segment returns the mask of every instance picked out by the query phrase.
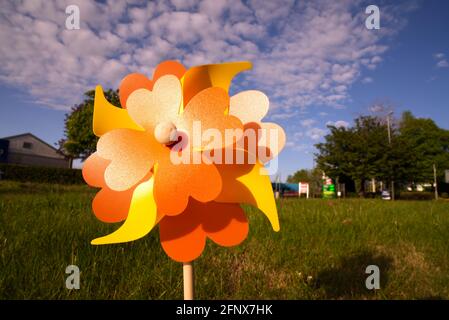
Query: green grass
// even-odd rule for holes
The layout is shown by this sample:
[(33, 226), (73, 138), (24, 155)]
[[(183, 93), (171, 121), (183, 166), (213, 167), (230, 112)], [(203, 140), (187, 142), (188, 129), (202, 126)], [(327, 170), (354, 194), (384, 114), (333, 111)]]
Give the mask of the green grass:
[[(250, 221), (250, 232), (246, 241), (237, 248), (221, 248), (209, 241), (203, 254), (195, 263), (196, 285), (196, 298), (202, 299), (449, 299), (449, 202), (425, 201), (418, 202), (406, 201), (389, 202), (378, 200), (311, 200), (283, 199), (278, 203), (281, 228), (279, 233), (273, 232), (265, 216), (253, 208), (245, 207)], [(157, 230), (153, 230), (147, 237), (131, 243), (105, 246), (90, 246), (90, 240), (115, 230), (119, 225), (105, 224), (96, 220), (91, 211), (91, 201), (96, 191), (84, 186), (65, 186), (4, 182), (0, 183), (0, 299), (182, 299), (182, 265), (170, 260), (161, 249)], [(69, 290), (65, 288), (65, 267), (74, 263), (81, 269), (81, 290)], [(381, 290), (370, 291), (365, 288), (365, 267), (371, 264), (380, 266)]]

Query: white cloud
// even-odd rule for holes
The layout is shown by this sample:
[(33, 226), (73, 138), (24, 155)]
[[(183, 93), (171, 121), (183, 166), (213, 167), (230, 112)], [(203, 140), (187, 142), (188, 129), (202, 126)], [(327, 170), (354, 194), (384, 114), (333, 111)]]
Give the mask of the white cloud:
[(307, 136), (313, 140), (318, 140), (322, 138), (326, 133), (326, 130), (324, 130), (320, 128), (310, 128), (306, 133)]
[(198, 1), (194, 0), (171, 0), (171, 2), (175, 7), (178, 10), (186, 10), (195, 8), (197, 5)]
[(293, 148), (295, 145), (296, 144), (292, 141), (287, 141), (285, 145), (287, 148)]
[(300, 124), (305, 127), (310, 127), (316, 123), (316, 120), (312, 119), (305, 119), (300, 121)]
[(447, 60), (444, 59), (442, 60), (437, 63), (437, 67), (440, 68), (444, 68), (449, 67), (449, 64)]
[(435, 53), (433, 56), (435, 60), (438, 60), (436, 64), (436, 67), (439, 68), (444, 68), (449, 67), (449, 63), (448, 62), (445, 58), (445, 54), (443, 53)]
[(372, 81), (374, 80), (370, 77), (366, 77), (362, 79), (362, 83), (366, 84), (374, 82)]
[(303, 132), (295, 132), (293, 136), (295, 140), (300, 140), (298, 139), (303, 138), (304, 134)]
[(289, 134), (289, 139), (286, 143), (286, 147), (298, 152), (302, 152), (311, 147), (302, 140), (304, 140), (305, 132), (300, 131), (298, 132), (293, 132)]
[[(388, 48), (384, 40), (394, 35), (404, 22), (396, 13), (403, 10), (403, 6), (384, 6), (382, 30), (372, 32), (363, 27), (365, 15), (358, 3), (323, 1), (308, 2), (251, 0), (183, 1), (179, 0), (142, 2), (138, 1), (120, 2), (110, 0), (103, 2), (77, 0), (17, 1), (3, 1), (0, 16), (0, 81), (26, 90), (37, 103), (64, 109), (79, 102), (83, 93), (98, 84), (108, 87), (116, 87), (123, 76), (130, 72), (140, 72), (150, 75), (156, 64), (165, 59), (178, 59), (187, 66), (224, 61), (251, 60), (255, 69), (240, 78), (245, 86), (265, 91), (275, 107), (270, 115), (271, 119), (288, 119), (307, 112), (305, 108), (311, 105), (325, 105), (341, 109), (348, 98), (350, 85), (359, 79), (365, 68), (374, 69), (383, 60), (382, 56)], [(80, 5), (81, 30), (65, 30), (65, 7), (69, 4)]]
[(338, 128), (342, 127), (347, 128), (349, 127), (349, 123), (347, 121), (341, 120), (339, 120), (334, 122), (332, 121), (328, 121), (326, 124), (326, 126), (334, 126)]
[(377, 104), (375, 105), (374, 105), (369, 108), (371, 112), (376, 113), (382, 112), (386, 109), (385, 108), (383, 105)]

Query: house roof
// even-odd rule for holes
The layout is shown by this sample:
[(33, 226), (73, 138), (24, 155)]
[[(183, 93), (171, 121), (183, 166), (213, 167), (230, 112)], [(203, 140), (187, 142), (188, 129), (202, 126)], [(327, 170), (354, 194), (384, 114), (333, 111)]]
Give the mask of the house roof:
[(0, 138), (0, 139), (7, 140), (19, 137), (26, 136), (31, 136), (37, 140), (43, 143), (51, 148), (56, 151), (60, 151), (45, 141), (41, 139), (33, 134), (28, 132), (29, 133), (24, 133), (16, 135)]

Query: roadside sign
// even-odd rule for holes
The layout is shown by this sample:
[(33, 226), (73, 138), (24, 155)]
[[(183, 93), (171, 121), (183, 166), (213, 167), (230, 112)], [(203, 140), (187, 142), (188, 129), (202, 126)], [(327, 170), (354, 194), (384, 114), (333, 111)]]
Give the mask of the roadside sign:
[(298, 195), (300, 198), (301, 194), (301, 193), (305, 193), (308, 200), (309, 196), (309, 183), (305, 183), (299, 182), (298, 187)]

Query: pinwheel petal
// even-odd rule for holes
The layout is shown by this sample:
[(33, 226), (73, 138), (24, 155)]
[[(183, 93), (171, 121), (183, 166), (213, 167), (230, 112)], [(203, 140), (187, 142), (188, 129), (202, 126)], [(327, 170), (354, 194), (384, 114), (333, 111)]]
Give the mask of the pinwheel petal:
[(135, 190), (133, 194), (128, 216), (123, 225), (117, 230), (109, 235), (92, 240), (91, 244), (97, 245), (128, 242), (141, 238), (150, 232), (154, 226), (158, 223), (162, 216), (157, 210), (156, 204), (153, 195), (153, 184), (154, 178), (149, 178), (151, 179), (140, 184)]
[(99, 137), (108, 132), (114, 129), (122, 128), (126, 128), (141, 131), (143, 131), (143, 128), (136, 124), (128, 114), (127, 110), (113, 106), (112, 104), (108, 102), (104, 96), (103, 90), (101, 86), (97, 86), (95, 92), (94, 106), (93, 119), (93, 131), (95, 135)]
[(127, 99), (127, 107), (129, 114), (133, 120), (149, 132), (153, 133), (154, 129), (158, 123), (169, 122), (167, 121), (173, 122), (178, 115), (182, 100), (182, 90), (180, 81), (176, 76), (170, 75), (165, 75), (155, 82), (152, 91), (145, 89), (139, 89), (134, 91)]
[(225, 203), (211, 202), (206, 205), (202, 205), (200, 211), (202, 214), (202, 227), (208, 237), (216, 243), (222, 246), (236, 246), (246, 239), (249, 228), (247, 219), (243, 210), (239, 204), (231, 203), (233, 204)]
[(176, 76), (180, 80), (184, 74), (186, 70), (184, 66), (180, 63), (176, 61), (164, 61), (157, 66), (154, 72), (152, 80), (148, 79), (145, 75), (137, 73), (133, 73), (126, 76), (122, 81), (119, 88), (120, 101), (123, 108), (127, 108), (126, 107), (127, 100), (130, 94), (136, 90), (144, 88), (151, 91), (153, 88), (153, 83), (163, 76), (168, 74)]
[(97, 145), (97, 151), (98, 155), (105, 159), (111, 160), (104, 174), (106, 184), (111, 189), (117, 191), (123, 191), (129, 189), (145, 177), (152, 168), (159, 154), (162, 152), (163, 148), (154, 138), (152, 134), (128, 129), (117, 129), (107, 133), (100, 138)]
[(219, 170), (222, 180), (223, 187), (220, 194), (214, 201), (229, 203), (246, 203), (254, 206), (261, 210), (267, 217), (271, 224), (274, 231), (280, 231), (279, 222), (275, 200), (269, 176), (266, 170), (259, 162), (253, 165), (223, 165), (219, 166)]
[(139, 73), (133, 73), (126, 76), (122, 81), (119, 88), (119, 93), (120, 101), (122, 108), (127, 108), (126, 103), (127, 105), (127, 100), (130, 94), (135, 91), (139, 89), (143, 89), (152, 90), (153, 86), (153, 81), (149, 79), (144, 75)]
[(176, 216), (165, 216), (160, 222), (160, 238), (163, 249), (171, 258), (177, 261), (184, 262), (192, 261), (200, 256), (204, 249), (207, 236), (216, 243), (223, 246), (234, 246), (239, 244), (246, 239), (248, 232), (248, 223), (243, 211), (238, 204), (232, 204), (212, 202), (203, 203), (193, 200), (191, 200), (184, 212)]
[(195, 95), (206, 88), (215, 87), (221, 88), (228, 92), (231, 81), (238, 73), (252, 68), (252, 64), (246, 60), (241, 62), (235, 62), (205, 65), (193, 67), (187, 71), (181, 80), (183, 88), (183, 105), (186, 106)]
[[(217, 133), (218, 137), (212, 141), (202, 141), (202, 136), (198, 138), (200, 146), (195, 142), (193, 146), (199, 149), (220, 149), (233, 144), (233, 140), (226, 139), (226, 130), (234, 130), (243, 128), (241, 121), (236, 117), (224, 114), (229, 105), (229, 97), (227, 93), (224, 89), (216, 87), (204, 89), (192, 98), (186, 107), (182, 115), (175, 124), (180, 129), (189, 132), (193, 135), (197, 132), (202, 133), (213, 129), (213, 133)], [(197, 137), (190, 137), (192, 141)]]
[[(259, 138), (258, 149), (259, 158), (263, 164), (277, 156), (281, 151), (284, 147), (286, 142), (286, 136), (284, 130), (278, 124), (272, 123), (266, 122), (268, 123), (260, 123), (262, 135)], [(267, 151), (265, 153), (263, 150), (264, 147)]]
[(156, 68), (153, 75), (153, 81), (157, 81), (160, 77), (170, 74), (176, 76), (180, 81), (186, 72), (186, 69), (180, 62), (172, 60), (168, 60), (159, 64)]
[(160, 238), (161, 244), (164, 250), (169, 257), (176, 261), (183, 262), (189, 262), (194, 260), (200, 256), (204, 249), (206, 241), (206, 235), (201, 227), (201, 217), (197, 212), (186, 209), (186, 211), (179, 215), (175, 216), (166, 216), (159, 222)]
[(245, 124), (251, 122), (260, 122), (267, 113), (269, 108), (269, 99), (263, 92), (255, 90), (249, 90), (247, 91), (243, 91), (231, 97), (230, 100), (229, 114), (238, 117), (244, 125)]
[(173, 165), (169, 157), (158, 161), (158, 171), (155, 175), (155, 197), (158, 208), (158, 210), (167, 215), (177, 215), (183, 212), (187, 206), (190, 197), (202, 202), (206, 202), (214, 200), (216, 196), (220, 193), (222, 185), (220, 175), (214, 165), (205, 163), (193, 164), (195, 163)]
[(105, 185), (104, 176), (104, 172), (111, 161), (104, 159), (99, 156), (97, 152), (92, 153), (85, 161), (83, 165), (82, 172), (83, 177), (87, 184), (94, 187), (101, 187)]
[(105, 185), (95, 196), (92, 202), (92, 208), (95, 215), (98, 219), (104, 222), (109, 223), (121, 222), (127, 218), (129, 210), (132, 197), (135, 190), (134, 188), (124, 191), (120, 192), (114, 191), (110, 189)]

